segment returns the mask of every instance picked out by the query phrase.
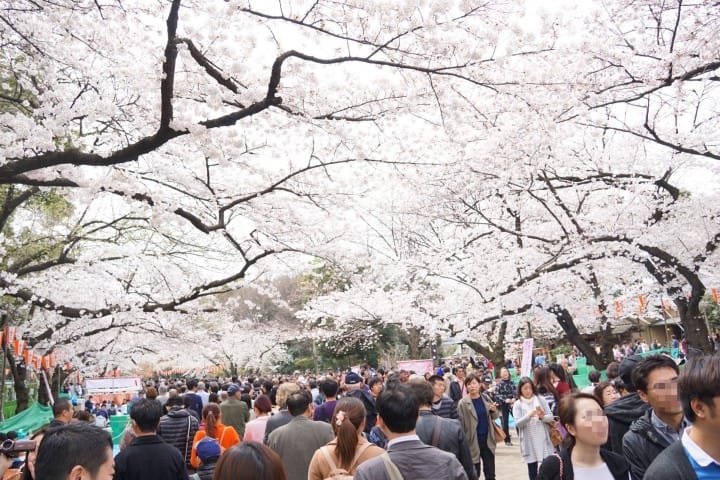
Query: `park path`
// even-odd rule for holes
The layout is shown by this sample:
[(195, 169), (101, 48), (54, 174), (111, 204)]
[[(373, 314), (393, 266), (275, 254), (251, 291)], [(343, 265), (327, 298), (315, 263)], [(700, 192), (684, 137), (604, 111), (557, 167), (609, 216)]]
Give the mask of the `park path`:
[(495, 456), (496, 472), (496, 480), (524, 480), (528, 478), (526, 464), (521, 460), (519, 447), (517, 438), (513, 435), (514, 446), (507, 446), (503, 443), (499, 443), (496, 448)]

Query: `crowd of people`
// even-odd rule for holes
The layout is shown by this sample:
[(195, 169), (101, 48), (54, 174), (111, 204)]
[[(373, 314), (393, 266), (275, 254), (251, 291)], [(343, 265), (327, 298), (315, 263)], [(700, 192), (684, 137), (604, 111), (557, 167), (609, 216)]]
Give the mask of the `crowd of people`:
[[(109, 415), (107, 403), (91, 398), (78, 407), (63, 398), (53, 403), (53, 422), (33, 434), (33, 443), (17, 476), (27, 480), (190, 480), (286, 479), (290, 480), (357, 479), (496, 479), (495, 450), (500, 441), (512, 446), (515, 437), (530, 480), (720, 478), (720, 425), (716, 402), (720, 394), (720, 356), (696, 354), (681, 371), (671, 355), (630, 355), (608, 368), (605, 382), (598, 378), (582, 391), (575, 388), (564, 364), (537, 363), (531, 377), (523, 377), (515, 384), (508, 368), (502, 368), (497, 379), (479, 362), (459, 362), (423, 375), (367, 369), (319, 376), (262, 377), (198, 380), (152, 380), (126, 405), (130, 420), (116, 453), (110, 434), (92, 419)], [(4, 472), (17, 462), (10, 450), (4, 448), (0, 468)]]

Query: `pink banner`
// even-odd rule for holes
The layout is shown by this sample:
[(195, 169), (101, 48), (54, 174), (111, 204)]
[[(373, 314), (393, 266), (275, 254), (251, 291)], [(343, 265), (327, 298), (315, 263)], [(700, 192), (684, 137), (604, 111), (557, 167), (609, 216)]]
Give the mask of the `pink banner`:
[(397, 361), (397, 368), (400, 370), (413, 371), (418, 374), (423, 374), (427, 372), (434, 373), (434, 367), (432, 358), (427, 360), (415, 360)]

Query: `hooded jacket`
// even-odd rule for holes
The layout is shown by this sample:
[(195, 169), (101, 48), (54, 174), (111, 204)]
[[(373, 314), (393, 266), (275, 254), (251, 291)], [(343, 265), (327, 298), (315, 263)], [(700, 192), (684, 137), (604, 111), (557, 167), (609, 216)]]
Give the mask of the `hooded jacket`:
[(199, 427), (197, 419), (186, 409), (178, 407), (174, 407), (167, 415), (161, 417), (157, 431), (157, 434), (167, 443), (178, 449), (185, 460), (186, 466), (190, 467), (190, 459), (193, 439)]
[(356, 390), (352, 390), (347, 393), (345, 397), (354, 397), (360, 399), (364, 404), (366, 412), (366, 422), (364, 431), (366, 434), (370, 434), (370, 432), (375, 425), (377, 420), (377, 413), (375, 401), (371, 394), (362, 388)]
[(633, 423), (623, 439), (623, 455), (631, 465), (631, 476), (632, 480), (642, 480), (648, 467), (669, 444), (666, 439), (659, 435), (657, 431), (651, 422), (651, 417), (652, 411), (648, 410), (644, 415)]
[(623, 455), (623, 437), (628, 430), (633, 422), (641, 417), (650, 410), (650, 406), (641, 400), (637, 393), (633, 393), (620, 398), (613, 402), (605, 408), (605, 413), (608, 418), (609, 424), (609, 435), (607, 445), (611, 451)]

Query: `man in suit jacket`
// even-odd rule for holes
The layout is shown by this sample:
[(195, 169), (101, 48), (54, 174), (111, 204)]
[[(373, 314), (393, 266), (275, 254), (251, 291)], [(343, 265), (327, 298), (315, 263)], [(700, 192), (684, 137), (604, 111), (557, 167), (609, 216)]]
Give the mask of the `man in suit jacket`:
[(360, 465), (355, 473), (355, 480), (391, 480), (390, 470), (395, 470), (404, 479), (424, 479), (439, 478), (453, 480), (467, 480), (468, 476), (460, 463), (454, 455), (423, 443), (418, 436), (415, 429), (418, 416), (418, 401), (411, 388), (403, 384), (395, 384), (385, 389), (378, 397), (376, 402), (378, 415), (377, 425), (387, 434), (389, 440), (387, 454), (369, 460)]
[(270, 434), (268, 440), (268, 445), (279, 455), (288, 474), (288, 480), (307, 480), (309, 465), (316, 450), (326, 444), (335, 437), (329, 423), (312, 421), (313, 405), (311, 394), (307, 391), (298, 390), (289, 394), (286, 402), (288, 411), (293, 417), (289, 423), (277, 429)]
[(419, 403), (419, 414), (416, 426), (416, 433), (422, 442), (453, 454), (463, 466), (470, 480), (476, 480), (475, 469), (467, 440), (459, 422), (437, 416), (432, 412), (433, 388), (428, 381), (421, 379), (417, 381), (411, 381), (410, 385)]

